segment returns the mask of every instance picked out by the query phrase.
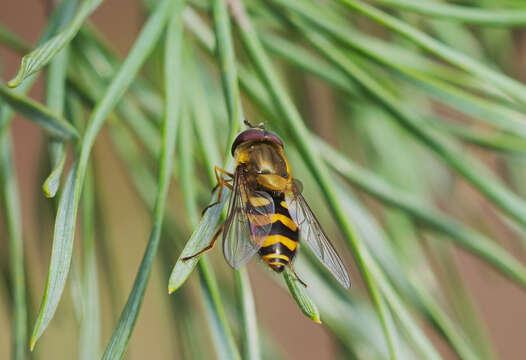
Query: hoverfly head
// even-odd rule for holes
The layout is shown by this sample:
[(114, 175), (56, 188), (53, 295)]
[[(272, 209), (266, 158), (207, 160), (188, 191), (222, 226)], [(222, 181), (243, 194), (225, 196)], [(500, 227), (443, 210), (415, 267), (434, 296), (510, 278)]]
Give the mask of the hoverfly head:
[(231, 152), (233, 156), (236, 148), (241, 144), (248, 142), (271, 142), (276, 144), (283, 148), (283, 142), (276, 133), (265, 130), (263, 122), (256, 126), (254, 126), (249, 122), (245, 118), (244, 123), (250, 128), (243, 131), (237, 136), (232, 145)]

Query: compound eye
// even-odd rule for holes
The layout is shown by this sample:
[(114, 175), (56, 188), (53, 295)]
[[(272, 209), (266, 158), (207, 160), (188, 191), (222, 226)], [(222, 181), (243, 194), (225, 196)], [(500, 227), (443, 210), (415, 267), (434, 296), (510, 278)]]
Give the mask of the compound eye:
[(281, 147), (283, 147), (283, 143), (279, 136), (274, 133), (268, 132), (267, 131), (266, 138), (266, 139), (271, 141), (277, 144)]
[(265, 136), (263, 131), (258, 129), (250, 129), (242, 132), (237, 136), (232, 145), (231, 151), (232, 155), (233, 155), (237, 146), (245, 142), (252, 141), (264, 140)]

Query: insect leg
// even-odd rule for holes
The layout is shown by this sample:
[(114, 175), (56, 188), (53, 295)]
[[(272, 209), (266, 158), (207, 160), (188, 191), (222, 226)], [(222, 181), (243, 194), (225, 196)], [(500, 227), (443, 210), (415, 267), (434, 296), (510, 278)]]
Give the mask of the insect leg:
[(222, 181), (220, 184), (219, 182), (217, 186), (220, 186), (218, 193), (217, 201), (211, 204), (210, 204), (203, 209), (201, 213), (201, 216), (203, 216), (208, 209), (220, 203), (221, 201), (222, 193), (223, 189), (222, 185), (224, 185), (231, 189), (232, 191), (233, 187), (233, 186), (225, 181)]
[[(213, 189), (212, 191), (214, 191), (216, 187), (220, 186), (219, 187), (218, 196), (216, 202), (210, 204), (204, 208), (201, 214), (202, 217), (206, 211), (207, 210), (211, 207), (212, 207), (220, 203), (222, 194), (222, 189), (223, 191), (222, 185), (224, 185), (231, 189), (234, 187), (232, 185), (228, 183), (233, 178), (233, 174), (215, 165), (214, 170), (215, 175), (217, 183), (217, 184)], [(218, 172), (222, 173), (230, 177), (231, 179), (229, 180), (224, 180), (222, 177)]]
[(217, 166), (215, 166), (214, 169), (216, 178), (218, 181), (219, 183), (219, 176), (218, 171), (230, 177), (231, 178), (233, 178), (234, 174), (231, 173)]
[(218, 230), (213, 237), (209, 245), (208, 245), (204, 248), (198, 252), (190, 256), (182, 258), (180, 261), (185, 262), (191, 259), (199, 256), (212, 249), (214, 246), (217, 239), (223, 230), (224, 228), (224, 223)]
[(307, 288), (307, 284), (298, 276), (293, 267), (291, 262), (289, 262), (288, 265), (294, 275), (299, 282), (306, 288)]

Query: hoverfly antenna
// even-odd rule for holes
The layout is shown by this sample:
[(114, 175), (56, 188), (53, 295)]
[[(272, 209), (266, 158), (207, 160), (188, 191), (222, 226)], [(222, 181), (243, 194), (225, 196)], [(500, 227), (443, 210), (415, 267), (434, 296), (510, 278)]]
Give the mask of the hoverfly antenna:
[(243, 120), (244, 124), (250, 128), (255, 128), (255, 126), (254, 126), (246, 119)]
[(243, 120), (244, 124), (250, 128), (256, 128), (264, 130), (265, 128), (264, 129), (264, 124), (262, 121), (261, 123), (257, 125), (253, 125), (246, 119)]

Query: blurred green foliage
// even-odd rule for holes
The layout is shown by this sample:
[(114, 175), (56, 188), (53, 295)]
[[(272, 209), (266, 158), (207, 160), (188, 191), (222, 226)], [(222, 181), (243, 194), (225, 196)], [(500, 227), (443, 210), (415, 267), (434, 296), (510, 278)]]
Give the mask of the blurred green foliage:
[[(249, 0), (143, 1), (146, 20), (129, 53), (123, 58), (87, 18), (103, 1), (87, 0), (80, 2), (63, 0), (54, 10), (35, 50), (0, 24), (0, 43), (18, 53), (28, 53), (9, 89), (0, 84), (0, 162), (2, 234), (7, 239), (9, 267), (0, 267), (9, 287), (2, 295), (12, 315), (12, 359), (40, 358), (37, 341), (52, 322), (67, 283), (72, 283), (80, 359), (117, 359), (124, 358), (156, 260), (171, 294), (162, 312), (172, 313), (170, 329), (159, 327), (159, 332), (175, 331), (178, 353), (187, 359), (285, 359), (271, 332), (256, 320), (266, 314), (257, 310), (247, 270), (231, 271), (203, 256), (185, 263), (177, 260), (207, 245), (224, 216), (219, 206), (199, 219), (199, 209), (215, 199), (213, 165), (231, 166), (229, 147), (247, 117), (253, 123), (263, 122), (282, 136), (296, 176), (306, 184), (304, 192), (346, 259), (354, 258), (351, 275), (356, 286), (346, 292), (303, 246), (296, 267), (309, 286), (305, 289), (287, 272), (282, 279), (272, 273), (271, 277), (289, 291), (303, 313), (326, 328), (334, 341), (336, 355), (343, 359), (439, 359), (445, 356), (429, 332), (436, 332), (461, 359), (493, 359), (497, 356), (470, 290), (460, 273), (452, 246), (462, 247), (521, 288), (526, 287), (526, 266), (499, 241), (502, 234), (513, 233), (517, 248), (526, 244), (526, 205), (523, 175), (526, 170), (526, 86), (521, 83), (514, 65), (517, 28), (526, 24), (526, 6), (520, 1), (477, 0), (452, 3), (436, 1), (344, 0), (333, 1)], [(45, 131), (49, 172), (42, 187), (55, 212), (52, 251), (39, 254), (50, 264), (39, 313), (29, 319), (34, 332), (29, 336), (28, 317), (33, 311), (28, 282), (35, 266), (25, 264), (20, 197), (10, 128), (14, 111), (33, 121)], [(103, 235), (105, 226), (118, 234), (123, 224), (104, 223), (105, 208), (100, 198), (106, 175), (95, 170), (104, 159), (92, 155), (101, 131), (108, 135), (111, 151), (120, 161), (134, 189), (153, 221), (144, 254), (132, 289), (123, 308), (115, 285), (106, 296), (112, 304), (111, 334), (103, 333), (101, 274), (107, 274), (109, 283), (118, 284), (112, 268), (120, 254), (111, 248), (111, 237)], [(26, 96), (38, 72), (47, 65), (45, 103), (40, 104)], [(477, 205), (481, 200), (456, 189), (457, 178), (477, 191), (488, 205), (484, 211)], [(199, 290), (183, 284), (195, 268), (199, 275)], [(466, 196), (454, 203), (454, 211), (445, 207), (451, 197)], [(80, 241), (74, 242), (77, 221), (80, 225)]]

